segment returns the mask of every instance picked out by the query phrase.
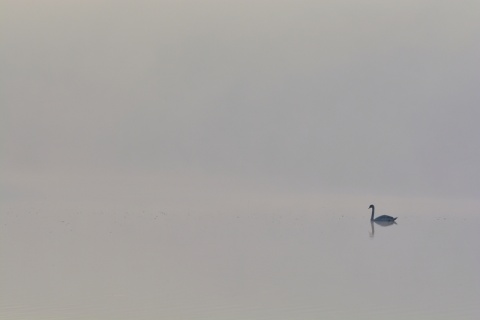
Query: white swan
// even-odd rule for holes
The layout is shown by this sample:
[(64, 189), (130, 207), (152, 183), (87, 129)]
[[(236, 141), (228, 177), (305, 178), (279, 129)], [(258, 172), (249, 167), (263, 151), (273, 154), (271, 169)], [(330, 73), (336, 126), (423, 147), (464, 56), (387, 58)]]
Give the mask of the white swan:
[(397, 218), (396, 216), (395, 218), (387, 215), (383, 215), (378, 217), (374, 219), (374, 212), (375, 208), (373, 204), (369, 206), (369, 209), (372, 209), (371, 221), (380, 222), (394, 222)]

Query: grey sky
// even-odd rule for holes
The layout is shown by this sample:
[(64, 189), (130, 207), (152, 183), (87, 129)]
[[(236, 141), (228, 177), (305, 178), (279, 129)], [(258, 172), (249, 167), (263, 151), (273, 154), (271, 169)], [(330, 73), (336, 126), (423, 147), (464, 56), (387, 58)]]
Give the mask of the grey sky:
[(31, 181), (54, 176), (72, 186), (78, 177), (126, 176), (146, 176), (158, 182), (219, 177), (224, 185), (267, 186), (289, 190), (293, 192), (474, 197), (480, 196), (480, 89), (480, 1), (337, 1), (2, 1), (1, 10), (1, 166), (4, 194), (11, 195), (27, 187), (49, 189)]

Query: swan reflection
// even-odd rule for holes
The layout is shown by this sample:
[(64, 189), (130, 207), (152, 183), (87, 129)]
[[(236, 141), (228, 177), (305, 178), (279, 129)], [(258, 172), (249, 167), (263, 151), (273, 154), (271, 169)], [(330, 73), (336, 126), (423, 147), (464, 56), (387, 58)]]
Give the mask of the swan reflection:
[(371, 225), (371, 229), (370, 236), (372, 238), (374, 237), (375, 227), (374, 229), (374, 224), (381, 225), (379, 226), (385, 227), (390, 226), (396, 224), (394, 225), (398, 224), (394, 221), (378, 221), (372, 220), (370, 221)]

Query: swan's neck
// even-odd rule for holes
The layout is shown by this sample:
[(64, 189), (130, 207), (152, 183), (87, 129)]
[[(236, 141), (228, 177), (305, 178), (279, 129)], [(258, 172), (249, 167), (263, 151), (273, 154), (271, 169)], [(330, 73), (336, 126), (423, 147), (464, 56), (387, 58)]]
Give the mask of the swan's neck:
[(372, 208), (371, 221), (375, 220), (374, 219), (374, 208), (372, 205)]

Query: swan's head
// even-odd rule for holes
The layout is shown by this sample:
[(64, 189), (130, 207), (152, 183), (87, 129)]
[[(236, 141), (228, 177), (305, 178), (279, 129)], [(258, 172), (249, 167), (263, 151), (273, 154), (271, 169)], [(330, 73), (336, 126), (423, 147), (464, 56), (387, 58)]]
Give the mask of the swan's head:
[(375, 208), (374, 207), (373, 203), (372, 205), (369, 206), (369, 209)]

